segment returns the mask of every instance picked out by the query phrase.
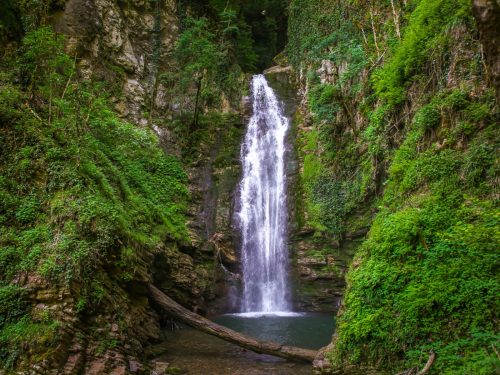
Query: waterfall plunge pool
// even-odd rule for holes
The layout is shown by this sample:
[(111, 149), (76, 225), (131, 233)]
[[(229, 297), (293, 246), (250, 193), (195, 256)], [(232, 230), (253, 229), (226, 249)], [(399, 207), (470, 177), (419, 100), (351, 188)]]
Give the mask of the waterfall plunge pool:
[[(183, 325), (180, 329), (167, 333), (167, 339), (162, 345), (163, 354), (156, 359), (169, 363), (171, 367), (182, 369), (182, 373), (198, 375), (311, 375), (311, 364), (287, 361), (283, 359), (267, 355), (254, 353), (238, 346)], [(326, 313), (306, 312), (308, 313), (293, 313), (293, 316), (264, 314), (259, 313), (251, 317), (240, 314), (228, 314), (210, 318), (215, 322), (237, 331), (247, 334), (261, 340), (269, 340), (284, 344), (313, 349), (318, 349), (330, 343), (335, 327), (335, 315), (331, 313)]]
[(331, 342), (332, 337), (335, 327), (335, 319), (333, 314), (309, 312), (303, 313), (280, 312), (276, 314), (270, 313), (251, 313), (229, 314), (224, 315), (213, 318), (212, 320), (217, 323), (260, 340), (273, 341), (281, 344), (311, 349), (319, 349), (327, 345)]

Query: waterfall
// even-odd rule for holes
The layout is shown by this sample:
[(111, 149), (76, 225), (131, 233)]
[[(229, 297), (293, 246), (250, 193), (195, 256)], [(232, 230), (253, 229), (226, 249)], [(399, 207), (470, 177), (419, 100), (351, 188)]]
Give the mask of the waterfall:
[(287, 232), (286, 179), (284, 168), (285, 138), (290, 123), (283, 113), (282, 105), (279, 101), (263, 75), (255, 75), (252, 80), (253, 113), (249, 121), (245, 138), (241, 148), (243, 175), (240, 187), (240, 202), (238, 215), (242, 238), (242, 257), (243, 291), (241, 311), (245, 313), (270, 313), (285, 312), (289, 310), (287, 279), (288, 259)]

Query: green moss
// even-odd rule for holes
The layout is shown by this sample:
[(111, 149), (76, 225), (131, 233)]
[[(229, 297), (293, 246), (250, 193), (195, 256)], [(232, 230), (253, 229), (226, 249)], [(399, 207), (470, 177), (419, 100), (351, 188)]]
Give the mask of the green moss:
[[(307, 110), (312, 114), (307, 125), (314, 131), (299, 135), (299, 147), (302, 151), (305, 205), (310, 226), (322, 232), (342, 234), (370, 224), (374, 206), (378, 212), (367, 239), (359, 248), (348, 277), (348, 286), (332, 359), (341, 368), (345, 365), (373, 366), (381, 373), (396, 373), (409, 368), (423, 368), (431, 349), (438, 354), (430, 372), (455, 374), (494, 373), (500, 367), (497, 354), (498, 326), (496, 322), (498, 279), (494, 271), (499, 261), (494, 249), (499, 247), (498, 170), (498, 110), (490, 89), (485, 88), (486, 75), (481, 66), (479, 44), (474, 39), (475, 31), (469, 1), (423, 0), (394, 4), (399, 16), (401, 39), (395, 34), (392, 2), (364, 3), (313, 2), (294, 0), (290, 7), (290, 41), (288, 53), (293, 64), (304, 71), (308, 90)], [(333, 67), (329, 83), (320, 83), (318, 69), (325, 64), (328, 59)], [(357, 32), (346, 32), (353, 26)]]
[(390, 104), (398, 104), (406, 99), (406, 88), (409, 81), (427, 59), (429, 55), (429, 51), (443, 44), (444, 32), (456, 23), (469, 21), (471, 17), (469, 1), (463, 0), (458, 2), (449, 0), (420, 0), (411, 14), (408, 25), (405, 29), (402, 41), (398, 43), (389, 61), (372, 74), (373, 85), (378, 96), (384, 99)]
[(333, 85), (325, 84), (314, 85), (309, 94), (309, 99), (310, 107), (312, 112), (315, 117), (324, 120), (333, 120), (340, 108), (337, 100), (335, 99), (340, 96), (339, 88)]
[[(438, 354), (433, 369), (436, 373), (468, 374), (473, 369), (479, 373), (493, 373), (499, 364), (492, 350), (498, 339), (494, 318), (498, 305), (494, 297), (498, 292), (498, 280), (494, 270), (498, 263), (495, 249), (500, 246), (498, 232), (500, 212), (496, 203), (488, 198), (494, 189), (490, 182), (498, 175), (492, 150), (498, 143), (498, 134), (490, 111), (480, 116), (488, 125), (480, 132), (471, 132), (468, 136), (476, 135), (466, 150), (455, 150), (451, 141), (447, 147), (436, 147), (427, 141), (425, 135), (428, 130), (443, 131), (442, 127), (453, 130), (462, 126), (458, 119), (469, 115), (467, 109), (480, 107), (455, 91), (448, 95), (439, 94), (415, 114), (411, 128), (402, 145), (395, 153), (389, 172), (389, 177), (379, 213), (371, 228), (369, 239), (363, 244), (355, 262), (357, 266), (349, 272), (348, 280), (349, 284), (345, 299), (345, 311), (339, 320), (338, 330), (339, 336), (333, 358), (337, 362), (369, 363), (374, 365), (382, 359), (384, 369), (399, 369), (423, 366), (431, 349)], [(454, 111), (454, 121), (442, 124), (440, 112)], [(476, 98), (474, 103), (481, 103), (484, 98)]]
[[(438, 355), (435, 370), (440, 373), (440, 369), (457, 373), (467, 373), (464, 366), (467, 362), (451, 355), (452, 349), (463, 346), (465, 357), (481, 355), (485, 361), (494, 364), (488, 353), (495, 340), (493, 318), (497, 303), (494, 296), (499, 292), (494, 271), (496, 260), (495, 249), (500, 244), (497, 230), (500, 211), (486, 201), (467, 200), (456, 194), (445, 199), (437, 191), (421, 200), (418, 206), (401, 209), (396, 212), (385, 210), (378, 215), (371, 230), (370, 238), (363, 246), (363, 250), (358, 256), (362, 263), (349, 274), (349, 288), (345, 298), (346, 309), (339, 322), (338, 356), (348, 358), (354, 362), (371, 362), (384, 357), (384, 366), (390, 367), (392, 362), (398, 362), (401, 354), (412, 348), (406, 359), (406, 366), (421, 366), (426, 359), (424, 354), (432, 348)], [(478, 347), (472, 337), (482, 332), (484, 341)]]
[(55, 321), (35, 321), (28, 315), (26, 315), (6, 325), (0, 331), (0, 356), (3, 362), (2, 367), (8, 370), (13, 369), (17, 360), (23, 353), (23, 348), (30, 346), (38, 348), (43, 347), (50, 347), (57, 341), (57, 332), (60, 324)]
[(434, 128), (439, 125), (441, 118), (441, 114), (438, 107), (433, 103), (431, 103), (420, 108), (416, 113), (413, 119), (413, 122), (416, 127), (423, 131), (429, 130)]
[[(155, 249), (165, 240), (185, 241), (188, 236), (185, 224), (185, 211), (188, 198), (187, 177), (179, 160), (163, 153), (154, 134), (123, 121), (112, 111), (103, 87), (90, 82), (79, 82), (73, 74), (72, 61), (63, 51), (63, 40), (48, 28), (40, 28), (26, 35), (18, 61), (24, 62), (18, 71), (12, 69), (16, 61), (5, 61), (3, 69), (10, 69), (14, 76), (1, 75), (0, 115), (1, 119), (0, 146), (3, 151), (0, 160), (0, 208), (2, 225), (0, 229), (0, 298), (10, 310), (0, 310), (1, 359), (13, 367), (22, 347), (33, 347), (33, 353), (47, 349), (56, 336), (52, 336), (53, 326), (33, 319), (20, 291), (9, 285), (20, 272), (39, 275), (57, 285), (81, 285), (75, 292), (75, 309), (82, 314), (98, 307), (106, 292), (97, 272), (104, 264), (117, 270), (118, 278), (129, 281), (135, 277), (141, 257)], [(14, 85), (15, 80), (27, 82), (26, 86)], [(23, 102), (32, 106), (16, 104)]]

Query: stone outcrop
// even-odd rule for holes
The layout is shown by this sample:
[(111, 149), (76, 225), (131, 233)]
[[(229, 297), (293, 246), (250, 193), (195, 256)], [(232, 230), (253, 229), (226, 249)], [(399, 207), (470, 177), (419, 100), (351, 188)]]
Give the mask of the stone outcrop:
[[(286, 162), (288, 194), (289, 234), (289, 245), (292, 261), (292, 279), (294, 303), (295, 308), (301, 311), (319, 311), (332, 312), (337, 310), (345, 287), (345, 276), (348, 264), (352, 258), (355, 247), (364, 237), (366, 230), (348, 235), (341, 242), (339, 238), (331, 238), (325, 235), (315, 236), (314, 230), (305, 226), (302, 218), (304, 199), (302, 194), (300, 176), (303, 163), (299, 156), (296, 143), (298, 132), (307, 131), (305, 122), (299, 121), (304, 91), (300, 89), (297, 75), (289, 65), (279, 65), (267, 69), (264, 73), (273, 88), (284, 102), (286, 114), (290, 117), (292, 124), (287, 140), (288, 146)], [(325, 62), (321, 67), (322, 80), (327, 82), (333, 68)]]
[(109, 84), (116, 85), (118, 95), (115, 97), (116, 109), (122, 116), (138, 124), (147, 125), (149, 120), (144, 113), (149, 111), (149, 98), (153, 96), (156, 105), (160, 110), (167, 105), (163, 88), (157, 81), (157, 73), (172, 65), (171, 57), (178, 31), (178, 23), (176, 15), (176, 3), (172, 0), (152, 2), (137, 0), (123, 3), (106, 0), (69, 0), (62, 11), (57, 12), (51, 17), (55, 30), (68, 35), (67, 48), (70, 55), (76, 55), (79, 69), (83, 76), (92, 76)]
[(500, 26), (500, 3), (496, 0), (473, 0), (473, 12), (476, 20), (480, 35), (481, 43), (482, 44), (487, 64), (489, 69), (488, 73), (491, 78), (494, 89), (495, 87), (497, 100), (500, 102)]
[[(81, 288), (76, 277), (70, 285), (54, 285), (39, 277), (27, 275), (25, 280), (17, 281), (26, 286), (29, 295), (34, 304), (32, 315), (35, 319), (43, 319), (44, 314), (50, 313), (51, 318), (58, 322), (57, 333), (57, 346), (48, 350), (42, 347), (33, 348), (27, 358), (32, 358), (26, 363), (18, 363), (18, 368), (34, 374), (74, 374), (78, 373), (93, 374), (140, 374), (149, 373), (149, 365), (144, 360), (144, 352), (148, 345), (159, 342), (166, 331), (162, 326), (168, 322), (152, 306), (148, 298), (147, 283), (158, 282), (162, 290), (171, 294), (186, 307), (195, 311), (206, 312), (206, 302), (213, 297), (214, 274), (210, 264), (214, 264), (212, 255), (209, 262), (204, 262), (180, 251), (177, 243), (171, 243), (156, 249), (154, 254), (146, 252), (136, 262), (136, 271), (129, 280), (120, 279), (120, 271), (111, 264), (105, 265), (97, 270), (96, 279), (101, 280), (103, 296), (97, 305), (89, 306), (80, 312), (78, 296)], [(32, 361), (33, 356), (44, 359)]]
[[(191, 203), (189, 210), (189, 220), (188, 225), (192, 242), (190, 247), (197, 250), (197, 257), (213, 262), (213, 278), (214, 288), (212, 297), (235, 295), (238, 282), (239, 261), (238, 248), (238, 235), (234, 221), (234, 209), (237, 191), (237, 185), (240, 179), (241, 169), (239, 158), (240, 146), (245, 124), (244, 116), (234, 113), (219, 122), (215, 122), (211, 125), (209, 136), (198, 145), (198, 157), (189, 165), (188, 172), (190, 180)], [(222, 298), (210, 304), (211, 313), (215, 313), (230, 310), (235, 308), (230, 299)]]
[(366, 231), (361, 231), (341, 240), (336, 239), (325, 236), (318, 238), (312, 230), (304, 230), (296, 232), (291, 242), (295, 278), (299, 281), (295, 282), (295, 304), (300, 310), (311, 311), (320, 311), (335, 312), (339, 307), (346, 286), (345, 277), (356, 248), (365, 238)]
[[(153, 282), (187, 308), (202, 313), (207, 311), (209, 301), (224, 292), (224, 267), (232, 268), (237, 263), (234, 248), (230, 245), (233, 240), (232, 223), (233, 195), (239, 176), (239, 150), (243, 125), (237, 109), (225, 108), (233, 113), (230, 121), (214, 125), (198, 149), (198, 154), (186, 163), (190, 180), (191, 204), (188, 210), (190, 242), (168, 240), (152, 251), (144, 251), (134, 262), (134, 273), (124, 281), (116, 264), (110, 261), (100, 263), (96, 280), (105, 280), (101, 286), (104, 296), (97, 306), (84, 306), (85, 301), (78, 300), (82, 287), (77, 276), (71, 285), (53, 285), (31, 275), (24, 275), (19, 284), (27, 286), (30, 298), (34, 305), (34, 316), (40, 311), (41, 320), (47, 310), (59, 325), (57, 329), (57, 345), (54, 349), (40, 348), (25, 357), (42, 359), (18, 364), (29, 373), (100, 374), (149, 373), (149, 365), (144, 360), (144, 353), (147, 346), (160, 340), (165, 331), (162, 326), (169, 323), (169, 319), (156, 311), (147, 298), (147, 283)], [(120, 116), (139, 126), (150, 126), (158, 135), (166, 151), (181, 155), (177, 141), (167, 128), (155, 126), (147, 115), (153, 101), (157, 111), (162, 111), (168, 105), (164, 89), (157, 79), (159, 73), (172, 70), (173, 61), (171, 57), (178, 31), (175, 1), (168, 0), (155, 2), (133, 1), (124, 3), (107, 0), (69, 0), (62, 9), (52, 15), (51, 22), (55, 30), (67, 35), (67, 52), (74, 57), (81, 78), (92, 78), (106, 85), (106, 91), (114, 93), (112, 100)], [(119, 259), (119, 248), (116, 253), (106, 255), (112, 259)]]

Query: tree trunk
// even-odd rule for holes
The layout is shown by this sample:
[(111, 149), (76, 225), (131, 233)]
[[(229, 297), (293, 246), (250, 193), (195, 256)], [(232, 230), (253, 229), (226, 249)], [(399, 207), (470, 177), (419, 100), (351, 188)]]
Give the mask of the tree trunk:
[(393, 14), (393, 18), (395, 26), (396, 33), (399, 39), (401, 39), (400, 26), (399, 21), (399, 17), (398, 12), (395, 6), (394, 1), (395, 0), (391, 0), (391, 5)]
[(377, 57), (380, 57), (380, 51), (377, 40), (377, 36), (375, 27), (374, 23), (374, 19), (373, 10), (370, 10), (370, 15), (372, 30), (373, 34), (374, 44), (376, 49), (377, 55)]
[(150, 284), (149, 287), (151, 297), (158, 305), (175, 318), (192, 327), (199, 330), (250, 350), (258, 353), (271, 355), (287, 359), (313, 362), (318, 351), (306, 349), (282, 345), (277, 343), (265, 341), (260, 341), (217, 324), (203, 317), (188, 310), (177, 303), (157, 288)]
[(196, 130), (198, 123), (199, 103), (200, 96), (202, 84), (203, 75), (198, 78), (197, 87), (196, 97), (195, 102), (195, 106), (193, 122), (194, 129), (191, 130)]

